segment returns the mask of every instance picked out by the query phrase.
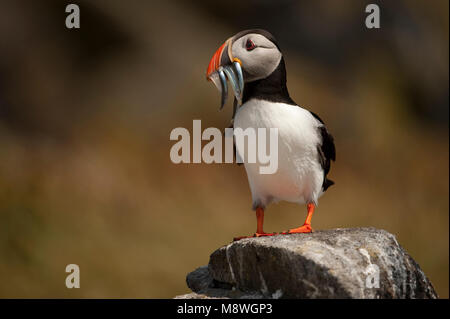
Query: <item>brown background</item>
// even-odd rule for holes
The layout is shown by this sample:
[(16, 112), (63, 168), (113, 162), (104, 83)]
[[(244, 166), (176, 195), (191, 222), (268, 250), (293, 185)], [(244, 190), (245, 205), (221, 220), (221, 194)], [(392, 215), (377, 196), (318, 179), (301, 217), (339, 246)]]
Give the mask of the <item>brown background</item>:
[[(213, 53), (226, 38), (241, 30), (256, 27), (267, 29), (278, 38), (287, 64), (289, 89), (296, 102), (320, 115), (335, 137), (338, 156), (329, 177), (337, 182), (322, 198), (313, 220), (315, 230), (342, 227), (372, 226), (392, 232), (429, 276), (441, 297), (448, 297), (449, 206), (448, 135), (448, 1), (384, 1), (381, 6), (381, 30), (369, 30), (364, 27), (366, 1), (223, 1), (215, 5), (210, 1), (76, 1), (81, 7), (81, 30), (68, 30), (64, 26), (66, 1), (18, 1), (0, 0), (0, 297), (142, 297), (169, 298), (188, 291), (184, 281), (186, 273), (208, 262), (209, 253), (230, 241), (233, 236), (254, 233), (255, 221), (244, 167), (228, 164), (172, 164), (169, 157), (171, 130), (176, 127), (192, 128), (192, 119), (201, 119), (203, 127), (225, 128), (229, 123), (231, 107), (218, 112), (219, 96), (212, 84), (205, 81), (205, 70)], [(305, 217), (305, 207), (287, 203), (269, 206), (266, 216), (266, 230), (279, 231), (301, 224)], [(65, 288), (65, 265), (75, 263), (81, 267), (81, 289)]]

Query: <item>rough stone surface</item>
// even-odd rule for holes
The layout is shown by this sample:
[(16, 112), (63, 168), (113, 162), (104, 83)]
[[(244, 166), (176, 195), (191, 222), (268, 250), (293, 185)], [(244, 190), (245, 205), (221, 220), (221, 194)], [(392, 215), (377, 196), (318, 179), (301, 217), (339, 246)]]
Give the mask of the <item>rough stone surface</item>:
[(186, 280), (187, 286), (193, 291), (202, 291), (212, 286), (213, 280), (213, 279), (210, 275), (208, 270), (208, 266), (201, 266), (187, 275)]
[(389, 298), (438, 298), (432, 285), (418, 265), (398, 243), (395, 236), (385, 231), (372, 228), (355, 228), (319, 231), (309, 234), (296, 234), (244, 239), (220, 248), (211, 254), (209, 265), (199, 268), (187, 275), (187, 285), (194, 293), (176, 297), (177, 298)]

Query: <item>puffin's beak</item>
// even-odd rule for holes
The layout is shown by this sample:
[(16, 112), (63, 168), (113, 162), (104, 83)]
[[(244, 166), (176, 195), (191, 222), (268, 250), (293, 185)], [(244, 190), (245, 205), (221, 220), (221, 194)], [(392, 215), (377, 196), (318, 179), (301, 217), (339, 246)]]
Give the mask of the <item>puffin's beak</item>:
[(229, 38), (225, 43), (221, 45), (215, 53), (209, 63), (206, 74), (207, 79), (213, 82), (221, 93), (221, 105), (220, 109), (222, 109), (226, 101), (228, 93), (227, 79), (231, 82), (234, 95), (239, 105), (241, 104), (244, 85), (243, 75), (240, 60), (232, 56), (231, 52), (232, 38)]

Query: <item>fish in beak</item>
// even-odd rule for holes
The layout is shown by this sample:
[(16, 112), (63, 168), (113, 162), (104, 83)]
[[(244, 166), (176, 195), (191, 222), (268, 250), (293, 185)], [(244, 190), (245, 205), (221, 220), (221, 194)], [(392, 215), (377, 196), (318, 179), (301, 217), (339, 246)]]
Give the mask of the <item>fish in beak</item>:
[(229, 38), (214, 54), (208, 66), (206, 74), (207, 80), (211, 80), (221, 93), (221, 103), (220, 110), (223, 108), (226, 102), (228, 94), (228, 84), (227, 79), (230, 83), (238, 106), (242, 104), (242, 99), (244, 87), (244, 82), (242, 69), (240, 60), (236, 58), (233, 58), (231, 51), (232, 42), (232, 38)]

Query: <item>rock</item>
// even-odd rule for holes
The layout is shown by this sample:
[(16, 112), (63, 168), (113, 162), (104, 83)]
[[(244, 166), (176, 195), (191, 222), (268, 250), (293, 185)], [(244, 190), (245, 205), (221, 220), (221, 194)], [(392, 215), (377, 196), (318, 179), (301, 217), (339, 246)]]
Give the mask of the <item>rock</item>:
[(318, 231), (310, 234), (296, 234), (244, 239), (220, 248), (211, 254), (208, 266), (203, 266), (187, 275), (187, 285), (194, 293), (176, 297), (180, 298), (438, 298), (432, 285), (418, 265), (398, 243), (395, 236), (385, 231), (372, 228), (353, 228)]
[(193, 291), (202, 291), (210, 287), (212, 287), (213, 279), (210, 275), (208, 270), (208, 266), (203, 266), (198, 268), (194, 271), (188, 274), (186, 278), (186, 282), (188, 287)]

